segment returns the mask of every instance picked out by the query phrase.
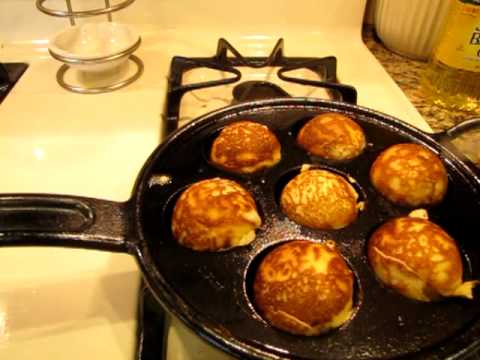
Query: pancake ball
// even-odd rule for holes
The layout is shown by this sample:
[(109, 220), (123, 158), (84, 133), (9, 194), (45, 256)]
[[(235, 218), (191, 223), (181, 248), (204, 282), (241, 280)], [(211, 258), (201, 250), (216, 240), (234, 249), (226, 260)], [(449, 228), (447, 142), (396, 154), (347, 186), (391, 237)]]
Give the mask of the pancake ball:
[(462, 282), (463, 266), (458, 248), (454, 240), (439, 226), (425, 219), (409, 216), (394, 219), (386, 223), (374, 232), (368, 243), (368, 259), (375, 273), (380, 281), (387, 286), (392, 288), (407, 297), (422, 301), (431, 301), (443, 297), (458, 296), (472, 299), (472, 289), (477, 281)]
[(424, 205), (433, 205), (439, 203), (444, 197), (447, 191), (448, 179), (447, 172), (441, 160), (432, 152), (424, 146), (416, 144), (405, 143), (392, 146), (383, 151), (374, 162), (370, 171), (370, 179), (375, 188), (383, 195), (391, 201), (397, 204), (414, 207)]
[(358, 210), (362, 205), (357, 203), (358, 195), (353, 186), (341, 176), (329, 171), (318, 169), (304, 170), (287, 184), (282, 191), (280, 201), (282, 211), (292, 220), (302, 225), (317, 229), (339, 229), (345, 227), (351, 223), (357, 218)]
[(300, 131), (297, 137), (297, 142), (300, 146), (313, 155), (321, 157), (325, 159), (337, 161), (344, 161), (352, 159), (358, 156), (364, 150), (366, 143), (365, 136), (361, 127), (352, 119), (344, 115), (336, 113), (325, 113), (315, 117), (305, 124)]
[(314, 243), (309, 241), (295, 240), (277, 247), (264, 258), (259, 267), (254, 280), (254, 302), (261, 315), (273, 326), (277, 328), (293, 334), (312, 336), (321, 334), (344, 324), (352, 316), (353, 280), (353, 274), (336, 248), (334, 243), (329, 240), (326, 244)]
[(240, 121), (229, 125), (222, 129), (219, 135), (214, 141), (212, 146), (210, 159), (213, 164), (229, 172), (244, 174), (250, 174), (265, 168), (272, 167), (281, 160), (281, 147), (275, 135), (271, 132), (267, 126), (250, 121)]
[(255, 239), (255, 230), (261, 226), (261, 219), (257, 211), (256, 204), (250, 193), (234, 181), (220, 178), (214, 178), (195, 183), (182, 193), (174, 207), (172, 222), (172, 232), (179, 244), (197, 251), (213, 251), (224, 250), (238, 246), (247, 245)]

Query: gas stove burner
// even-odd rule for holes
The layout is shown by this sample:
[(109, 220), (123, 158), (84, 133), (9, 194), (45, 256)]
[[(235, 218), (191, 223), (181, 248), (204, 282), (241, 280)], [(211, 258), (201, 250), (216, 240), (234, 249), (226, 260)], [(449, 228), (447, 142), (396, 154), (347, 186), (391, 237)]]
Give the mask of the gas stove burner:
[(257, 100), (274, 98), (285, 97), (291, 97), (287, 92), (277, 85), (269, 82), (263, 81), (248, 81), (239, 84), (234, 87), (233, 92), (234, 101), (231, 103), (238, 103), (253, 100)]
[[(243, 75), (237, 67), (246, 67), (256, 69), (270, 67), (278, 67), (277, 75), (279, 79), (287, 83), (313, 86), (326, 89), (332, 99), (353, 103), (356, 103), (357, 95), (355, 88), (339, 83), (337, 77), (337, 61), (335, 57), (331, 56), (317, 58), (313, 57), (285, 57), (283, 53), (284, 43), (283, 39), (279, 39), (268, 57), (244, 57), (227, 41), (221, 38), (218, 42), (216, 54), (212, 57), (195, 57), (191, 58), (176, 56), (172, 59), (168, 83), (165, 122), (167, 135), (178, 127), (181, 99), (187, 92), (224, 85), (232, 84), (240, 81)], [(270, 97), (284, 97), (290, 95), (278, 85), (267, 82), (247, 82), (238, 85), (233, 91), (234, 98), (233, 102), (239, 102), (258, 99), (264, 99)], [(208, 81), (185, 84), (183, 80), (185, 73), (197, 68), (205, 68), (217, 70), (233, 75), (231, 77)], [(301, 78), (287, 74), (301, 69), (308, 70), (317, 75), (320, 80)], [(230, 52), (234, 56), (227, 56)]]
[(25, 71), (27, 69), (28, 65), (24, 63), (3, 63), (5, 64), (0, 63), (0, 105), (4, 99), (8, 94)]

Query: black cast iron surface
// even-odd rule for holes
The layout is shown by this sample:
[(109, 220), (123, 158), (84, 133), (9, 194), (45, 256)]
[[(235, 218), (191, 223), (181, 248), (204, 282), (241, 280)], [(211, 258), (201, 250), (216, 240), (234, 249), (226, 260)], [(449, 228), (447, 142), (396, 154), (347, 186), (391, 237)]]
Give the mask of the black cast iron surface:
[[(167, 356), (168, 336), (168, 326), (170, 326), (169, 314), (160, 306), (146, 285), (142, 285), (140, 291), (138, 321), (138, 346), (135, 360), (168, 360)], [(472, 349), (456, 356), (455, 359), (462, 360), (480, 360), (480, 350), (478, 349)]]
[[(441, 156), (449, 175), (449, 188), (443, 203), (428, 209), (432, 220), (446, 229), (457, 241), (464, 255), (465, 279), (480, 278), (480, 243), (476, 238), (480, 205), (480, 177), (469, 167), (431, 137), (391, 117), (358, 106), (323, 100), (293, 98), (253, 102), (230, 107), (208, 114), (177, 131), (154, 151), (139, 175), (132, 199), (126, 203), (75, 197), (56, 197), (52, 195), (3, 195), (0, 200), (0, 245), (48, 245), (86, 247), (114, 251), (124, 251), (136, 255), (150, 289), (157, 300), (201, 337), (240, 358), (353, 359), (386, 359), (402, 357), (410, 359), (443, 359), (469, 353), (480, 339), (480, 309), (477, 290), (475, 300), (449, 299), (433, 303), (421, 303), (407, 299), (381, 286), (368, 265), (365, 252), (367, 239), (374, 229), (393, 217), (407, 214), (412, 210), (391, 204), (378, 194), (369, 183), (368, 174), (372, 162), (385, 147), (402, 142), (416, 142), (424, 145)], [(355, 316), (339, 330), (317, 337), (294, 336), (274, 329), (261, 319), (250, 300), (252, 279), (258, 259), (280, 242), (301, 238), (316, 241), (334, 240), (356, 275)], [(187, 186), (199, 180), (218, 176), (234, 179), (254, 194), (263, 222), (254, 242), (248, 246), (218, 253), (196, 252), (182, 247), (175, 242), (170, 231), (171, 213), (176, 199)], [(278, 198), (282, 185), (306, 163), (347, 174), (355, 179), (366, 204), (365, 209), (354, 223), (344, 229), (332, 231), (318, 231), (299, 226), (285, 217), (279, 209)], [(272, 169), (250, 176), (237, 176), (223, 172), (208, 162), (208, 151), (212, 140), (221, 128), (232, 122), (247, 119), (268, 125), (277, 135), (282, 145), (282, 161)], [(362, 155), (347, 163), (329, 163), (309, 155), (295, 144), (295, 136), (301, 125), (313, 116), (328, 111), (341, 112), (354, 118), (364, 129), (369, 144)]]
[[(208, 338), (209, 329), (223, 337), (221, 344), (241, 344), (247, 353), (254, 348), (275, 356), (322, 359), (369, 359), (403, 357), (414, 358), (443, 358), (471, 344), (480, 333), (478, 300), (448, 299), (434, 303), (422, 303), (407, 299), (381, 286), (368, 265), (365, 251), (367, 239), (374, 229), (392, 217), (408, 214), (412, 210), (394, 205), (378, 194), (370, 184), (368, 174), (371, 164), (381, 151), (390, 145), (403, 142), (421, 143), (440, 155), (448, 169), (450, 184), (446, 197), (440, 205), (428, 209), (431, 220), (442, 226), (457, 240), (464, 255), (465, 279), (478, 278), (480, 274), (480, 245), (472, 235), (477, 227), (479, 208), (479, 184), (472, 172), (430, 137), (417, 130), (377, 113), (341, 103), (322, 101), (309, 101), (302, 103), (296, 98), (257, 106), (245, 105), (208, 116), (209, 122), (197, 122), (181, 130), (154, 159), (146, 173), (150, 179), (144, 178), (140, 196), (142, 227), (146, 242), (164, 288), (175, 291), (166, 297), (180, 310), (189, 309), (179, 317), (195, 324), (194, 328)], [(250, 299), (250, 292), (256, 259), (277, 243), (299, 238), (317, 241), (334, 240), (357, 276), (356, 315), (345, 327), (323, 336), (309, 338), (290, 335), (273, 329), (258, 316)], [(202, 253), (183, 248), (174, 241), (170, 229), (171, 214), (176, 198), (185, 187), (199, 180), (218, 176), (232, 179), (240, 183), (254, 195), (264, 223), (251, 246), (218, 253)], [(355, 223), (344, 229), (332, 231), (312, 230), (293, 223), (282, 214), (278, 205), (278, 193), (289, 178), (295, 175), (302, 164), (311, 164), (336, 170), (353, 177), (365, 194), (366, 207)], [(214, 167), (208, 162), (208, 150), (214, 136), (224, 126), (234, 121), (248, 119), (268, 125), (277, 135), (282, 145), (282, 161), (272, 169), (252, 176), (234, 176)], [(350, 162), (334, 164), (309, 155), (295, 144), (295, 134), (303, 123), (313, 116), (326, 111), (339, 111), (353, 117), (364, 129), (369, 143), (363, 154)], [(156, 185), (158, 176), (168, 176), (171, 180), (165, 185)]]
[(146, 285), (142, 283), (139, 293), (139, 302), (137, 322), (137, 344), (135, 360), (165, 360), (167, 355), (168, 327), (169, 326), (168, 315), (153, 296)]
[(21, 63), (0, 63), (0, 105), (2, 102), (23, 74), (27, 68), (29, 64)]
[[(221, 38), (218, 41), (216, 54), (211, 57), (190, 57), (176, 56), (172, 58), (168, 82), (165, 123), (166, 131), (170, 132), (178, 128), (181, 101), (184, 94), (190, 91), (240, 82), (242, 74), (238, 67), (243, 66), (254, 68), (271, 67), (279, 67), (277, 74), (278, 78), (287, 82), (325, 88), (333, 99), (356, 104), (357, 94), (355, 87), (339, 83), (337, 77), (337, 60), (334, 56), (320, 57), (288, 57), (284, 55), (284, 40), (280, 37), (268, 57), (245, 57), (225, 39)], [(291, 96), (275, 84), (258, 81), (251, 81), (238, 84), (243, 88), (239, 91), (234, 89), (234, 101), (237, 103), (252, 100)], [(221, 71), (229, 75), (220, 79), (197, 83), (183, 84), (183, 77), (185, 73), (196, 68), (208, 68)], [(300, 69), (307, 69), (317, 74), (320, 80), (315, 80), (299, 78), (288, 73)], [(263, 85), (263, 91), (258, 91)]]

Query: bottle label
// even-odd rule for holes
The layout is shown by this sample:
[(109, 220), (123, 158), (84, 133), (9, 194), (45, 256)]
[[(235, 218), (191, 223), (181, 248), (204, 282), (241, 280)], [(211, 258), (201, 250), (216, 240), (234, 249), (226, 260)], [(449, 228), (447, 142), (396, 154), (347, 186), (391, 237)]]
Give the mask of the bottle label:
[(452, 6), (451, 12), (446, 25), (445, 31), (434, 53), (434, 57), (448, 66), (469, 71), (480, 72), (480, 0), (455, 0)]

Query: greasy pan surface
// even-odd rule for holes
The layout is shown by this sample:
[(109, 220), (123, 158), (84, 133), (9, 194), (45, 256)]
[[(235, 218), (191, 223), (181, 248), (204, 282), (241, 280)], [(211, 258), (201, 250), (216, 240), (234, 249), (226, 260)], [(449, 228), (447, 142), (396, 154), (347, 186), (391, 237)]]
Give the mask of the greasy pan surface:
[[(366, 241), (377, 227), (392, 217), (409, 214), (411, 209), (392, 204), (373, 189), (368, 176), (371, 164), (381, 151), (392, 144), (410, 142), (423, 144), (439, 155), (447, 168), (449, 179), (448, 193), (441, 204), (428, 208), (430, 219), (441, 226), (456, 239), (464, 256), (465, 279), (480, 278), (480, 243), (477, 239), (480, 209), (480, 185), (472, 172), (451, 153), (425, 134), (388, 116), (359, 107), (330, 101), (299, 99), (283, 99), (239, 105), (207, 115), (175, 133), (152, 156), (143, 170), (137, 185), (137, 224), (143, 243), (140, 255), (147, 281), (160, 301), (204, 338), (241, 357), (286, 357), (312, 359), (438, 358), (443, 359), (467, 348), (480, 336), (480, 309), (477, 292), (475, 300), (448, 299), (433, 303), (422, 303), (408, 299), (380, 285), (368, 264), (366, 254)], [(351, 321), (338, 330), (318, 337), (305, 337), (290, 335), (269, 326), (256, 312), (250, 298), (254, 271), (259, 261), (272, 246), (289, 239), (334, 240), (356, 276), (355, 300), (356, 312)], [(263, 221), (255, 241), (249, 246), (218, 253), (196, 252), (180, 246), (173, 239), (170, 228), (173, 206), (181, 191), (188, 185), (199, 180), (218, 176), (235, 180), (253, 193)], [(312, 230), (293, 223), (280, 211), (278, 196), (286, 182), (298, 173), (300, 166), (305, 163), (332, 169), (355, 178), (358, 190), (366, 205), (356, 221), (344, 229), (328, 231)], [(250, 176), (233, 175), (216, 168), (207, 161), (211, 142), (220, 129), (231, 122), (246, 119), (261, 122), (274, 131), (282, 145), (282, 161), (273, 168)], [(365, 132), (368, 144), (362, 155), (347, 163), (331, 163), (309, 155), (295, 144), (295, 137), (302, 124), (313, 116), (328, 111), (335, 111), (349, 115), (356, 120)]]

